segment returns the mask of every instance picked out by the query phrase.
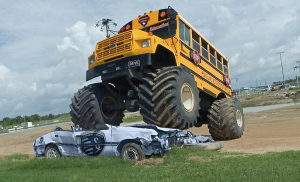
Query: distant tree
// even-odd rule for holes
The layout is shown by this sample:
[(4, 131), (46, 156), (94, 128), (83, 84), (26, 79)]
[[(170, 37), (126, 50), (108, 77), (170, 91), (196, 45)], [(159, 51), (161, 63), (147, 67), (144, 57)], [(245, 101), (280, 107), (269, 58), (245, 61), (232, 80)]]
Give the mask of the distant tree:
[(3, 119), (3, 126), (8, 126), (17, 124), (15, 123), (17, 122), (13, 119), (6, 117)]
[(32, 121), (35, 122), (40, 121), (41, 117), (37, 114), (32, 115), (30, 116)]
[(24, 116), (25, 118), (25, 122), (32, 122), (32, 120), (30, 116)]
[(20, 116), (17, 116), (15, 119), (16, 123), (20, 124), (20, 123), (24, 122), (24, 118)]
[(50, 112), (49, 117), (50, 120), (54, 119), (54, 117)]

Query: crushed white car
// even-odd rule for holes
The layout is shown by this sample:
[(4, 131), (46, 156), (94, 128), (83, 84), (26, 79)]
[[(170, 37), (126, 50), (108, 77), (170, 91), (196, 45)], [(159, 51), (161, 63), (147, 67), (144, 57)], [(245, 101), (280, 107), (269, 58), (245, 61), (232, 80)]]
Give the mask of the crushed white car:
[(134, 162), (144, 159), (146, 156), (150, 156), (154, 154), (162, 155), (170, 151), (174, 143), (181, 145), (196, 145), (200, 143), (212, 143), (215, 141), (208, 137), (194, 135), (192, 132), (185, 130), (171, 129), (158, 127), (154, 125), (143, 125), (121, 126), (117, 126), (105, 125), (102, 129), (92, 130), (83, 130), (78, 127), (71, 126), (72, 130), (62, 130), (59, 126), (53, 131), (35, 140), (32, 146), (37, 157), (56, 158), (63, 156), (121, 156), (123, 159)]

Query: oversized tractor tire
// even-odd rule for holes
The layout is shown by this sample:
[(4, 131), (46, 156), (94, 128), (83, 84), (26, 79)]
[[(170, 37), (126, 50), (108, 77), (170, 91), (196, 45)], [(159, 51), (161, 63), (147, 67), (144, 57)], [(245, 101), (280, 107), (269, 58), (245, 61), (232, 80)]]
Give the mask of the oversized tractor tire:
[(234, 98), (225, 98), (218, 100), (214, 101), (211, 107), (208, 111), (208, 125), (209, 131), (213, 138), (222, 140), (226, 140), (240, 138), (243, 134), (245, 122), (244, 124), (244, 117), (243, 110), (241, 104), (238, 99)]
[(70, 105), (70, 109), (71, 109), (70, 113), (72, 121), (75, 125), (78, 125), (84, 129), (99, 129), (99, 127), (95, 127), (98, 125), (103, 126), (104, 123), (116, 126), (118, 126), (122, 123), (122, 119), (124, 115), (123, 113), (124, 109), (108, 109), (108, 105), (117, 105), (117, 100), (108, 90), (102, 83), (98, 83), (94, 84), (88, 86), (81, 89), (76, 93), (72, 99), (72, 103)]
[(153, 124), (164, 127), (171, 128), (186, 129), (194, 126), (197, 122), (197, 117), (199, 117), (200, 104), (199, 91), (197, 87), (197, 83), (195, 82), (194, 77), (188, 69), (184, 67), (178, 66), (173, 66), (165, 68), (154, 73), (150, 73), (145, 76), (142, 80), (142, 84), (139, 85), (140, 90), (139, 97), (139, 105), (141, 108), (140, 112), (143, 117), (144, 121), (149, 124)]

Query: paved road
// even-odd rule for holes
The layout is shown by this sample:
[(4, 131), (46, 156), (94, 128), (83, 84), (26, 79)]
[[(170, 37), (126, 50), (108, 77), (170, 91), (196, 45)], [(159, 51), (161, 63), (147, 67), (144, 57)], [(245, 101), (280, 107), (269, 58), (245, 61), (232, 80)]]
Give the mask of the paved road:
[(0, 136), (9, 134), (22, 132), (25, 131), (38, 129), (52, 126), (58, 126), (62, 124), (68, 123), (72, 123), (71, 120), (70, 122), (56, 123), (48, 125), (36, 127), (25, 129), (17, 130), (12, 132), (0, 134)]
[(287, 104), (281, 104), (273, 105), (263, 106), (251, 107), (245, 108), (243, 109), (244, 113), (248, 113), (259, 112), (267, 110), (275, 109), (284, 107), (291, 106), (295, 105), (300, 104), (300, 103), (289, 103)]

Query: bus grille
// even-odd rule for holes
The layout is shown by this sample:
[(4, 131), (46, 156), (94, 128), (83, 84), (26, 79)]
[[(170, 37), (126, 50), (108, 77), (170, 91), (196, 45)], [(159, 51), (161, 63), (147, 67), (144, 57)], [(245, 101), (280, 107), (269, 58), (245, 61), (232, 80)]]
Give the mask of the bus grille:
[[(131, 31), (128, 31), (114, 36), (106, 39), (98, 43), (97, 42), (96, 50), (97, 60), (112, 56), (119, 53), (131, 50), (131, 41), (127, 41), (132, 39), (132, 35)], [(116, 45), (112, 48), (109, 47), (113, 45), (115, 44)]]

